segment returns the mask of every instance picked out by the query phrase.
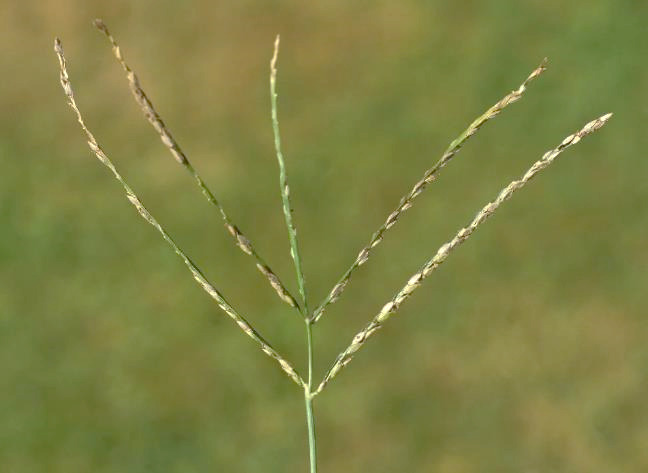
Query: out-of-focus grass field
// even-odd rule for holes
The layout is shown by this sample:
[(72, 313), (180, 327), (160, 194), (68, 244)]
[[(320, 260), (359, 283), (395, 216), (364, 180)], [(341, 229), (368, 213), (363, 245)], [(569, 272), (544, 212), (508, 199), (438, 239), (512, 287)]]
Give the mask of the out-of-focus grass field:
[(505, 185), (545, 152), (590, 120), (611, 110), (615, 115), (606, 127), (561, 156), (558, 162), (514, 197), (437, 271), (316, 401), (321, 472), (648, 472), (648, 316), (644, 297), (648, 281), (648, 28), (648, 3), (634, 0), (580, 1), (330, 2), (10, 1), (0, 3), (0, 471), (9, 473), (270, 472), (306, 472), (306, 433), (301, 392), (219, 311), (153, 229), (142, 222), (110, 175), (91, 155), (60, 90), (52, 38), (62, 36), (78, 101), (93, 132), (148, 206), (212, 280), (276, 347), (305, 371), (303, 325), (273, 294), (248, 258), (233, 246), (217, 215), (162, 145), (139, 111), (104, 38), (89, 25), (93, 17), (103, 17), (179, 142), (237, 223), (296, 293), (282, 216), (269, 116), (268, 66), (275, 34), (282, 34), (278, 89), (282, 134), (309, 291), (319, 301), (400, 198), (471, 121), (521, 82), (545, 55), (551, 60), (548, 72), (530, 86), (526, 96), (479, 132), (398, 224), (316, 328), (317, 378), (321, 377), (339, 351), (429, 256)]

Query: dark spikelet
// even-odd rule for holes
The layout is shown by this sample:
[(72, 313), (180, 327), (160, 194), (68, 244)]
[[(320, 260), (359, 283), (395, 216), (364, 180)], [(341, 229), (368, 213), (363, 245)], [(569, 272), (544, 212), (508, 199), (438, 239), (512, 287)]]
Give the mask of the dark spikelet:
[(266, 276), (272, 286), (276, 291), (282, 299), (285, 302), (293, 307), (297, 308), (299, 307), (297, 303), (291, 295), (285, 290), (276, 276), (272, 273), (269, 267), (258, 264), (257, 267), (260, 272)]

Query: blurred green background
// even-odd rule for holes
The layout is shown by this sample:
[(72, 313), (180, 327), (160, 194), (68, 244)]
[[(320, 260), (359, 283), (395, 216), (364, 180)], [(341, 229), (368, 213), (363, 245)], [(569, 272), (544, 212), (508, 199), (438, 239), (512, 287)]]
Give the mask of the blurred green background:
[(471, 121), (521, 82), (546, 55), (550, 70), (530, 86), (526, 96), (479, 132), (398, 224), (316, 328), (317, 379), (355, 334), (429, 256), (505, 185), (545, 152), (590, 120), (611, 110), (615, 115), (606, 127), (570, 150), (496, 214), (438, 270), (316, 401), (321, 472), (648, 472), (648, 326), (644, 295), (648, 279), (648, 133), (647, 2), (638, 0), (445, 2), (401, 1), (318, 2), (24, 1), (7, 0), (0, 5), (0, 160), (0, 471), (5, 472), (304, 472), (308, 468), (302, 393), (212, 303), (153, 229), (142, 222), (110, 175), (91, 155), (59, 88), (53, 36), (62, 37), (79, 103), (92, 130), (146, 204), (224, 294), (303, 372), (305, 366), (303, 325), (274, 295), (246, 256), (234, 248), (219, 219), (186, 174), (167, 153), (137, 107), (105, 40), (89, 23), (101, 16), (117, 37), (143, 85), (197, 169), (279, 275), (296, 291), (281, 210), (269, 115), (268, 66), (275, 34), (282, 34), (278, 89), (283, 139), (309, 292), (320, 301), (400, 198)]

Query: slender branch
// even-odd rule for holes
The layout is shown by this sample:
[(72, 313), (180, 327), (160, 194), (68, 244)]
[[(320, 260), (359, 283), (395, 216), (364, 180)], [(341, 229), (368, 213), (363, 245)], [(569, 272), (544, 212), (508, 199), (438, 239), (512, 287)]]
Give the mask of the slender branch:
[(428, 184), (435, 180), (439, 171), (456, 155), (466, 141), (480, 129), (485, 123), (499, 114), (504, 108), (520, 99), (525, 91), (528, 84), (546, 70), (546, 57), (542, 62), (517, 89), (508, 94), (479, 117), (451, 143), (437, 163), (433, 167), (426, 171), (422, 178), (414, 185), (410, 192), (401, 199), (399, 204), (382, 225), (372, 236), (368, 243), (359, 253), (353, 263), (338, 281), (323, 301), (315, 310), (313, 314), (313, 321), (318, 322), (327, 306), (335, 302), (347, 286), (353, 272), (367, 261), (372, 251), (382, 240), (385, 234), (399, 219), (403, 213), (411, 207), (414, 200), (421, 194)]
[(183, 166), (194, 179), (203, 194), (209, 202), (217, 208), (224, 222), (226, 228), (234, 239), (236, 245), (245, 253), (253, 257), (256, 261), (257, 269), (265, 276), (280, 298), (289, 305), (299, 309), (297, 302), (264, 260), (256, 251), (250, 241), (231, 220), (220, 203), (215, 197), (191, 164), (183, 151), (155, 109), (152, 103), (140, 85), (138, 77), (125, 61), (120, 47), (102, 20), (98, 19), (94, 21), (94, 26), (106, 36), (112, 45), (114, 55), (126, 74), (132, 94), (149, 122), (159, 135), (162, 142), (171, 153), (177, 162)]
[(59, 60), (60, 70), (60, 81), (70, 106), (74, 111), (81, 127), (87, 138), (89, 147), (102, 164), (110, 170), (122, 186), (128, 199), (135, 207), (141, 216), (157, 230), (165, 240), (181, 258), (190, 271), (197, 282), (216, 302), (219, 307), (237, 324), (242, 331), (256, 342), (264, 353), (277, 361), (283, 370), (294, 382), (303, 387), (305, 383), (290, 363), (283, 358), (225, 299), (223, 295), (210, 283), (198, 268), (178, 246), (171, 237), (148, 211), (130, 187), (117, 170), (114, 165), (97, 142), (94, 136), (87, 127), (76, 102), (67, 71), (66, 61), (60, 40), (56, 38), (54, 48)]
[(408, 280), (406, 284), (380, 311), (366, 327), (355, 336), (350, 344), (339, 356), (318, 387), (314, 394), (319, 394), (330, 381), (338, 374), (340, 370), (350, 362), (356, 352), (363, 346), (367, 339), (377, 332), (383, 325), (399, 308), (402, 303), (421, 285), (422, 281), (444, 262), (450, 253), (473, 234), (476, 228), (495, 212), (503, 202), (509, 199), (515, 191), (521, 188), (539, 172), (547, 167), (567, 148), (577, 143), (585, 136), (599, 129), (608, 121), (613, 114), (609, 113), (588, 123), (579, 131), (567, 137), (555, 148), (545, 153), (542, 158), (533, 164), (522, 177), (512, 182), (508, 186), (501, 190), (496, 199), (483, 207), (468, 226), (463, 228), (448, 242), (440, 247), (435, 255), (425, 263), (423, 267)]
[(285, 164), (281, 148), (281, 143), (277, 107), (276, 79), (277, 71), (276, 65), (278, 57), (280, 37), (277, 35), (274, 47), (274, 52), (270, 66), (271, 68), (270, 81), (271, 105), (272, 109), (271, 114), (276, 154), (280, 172), (280, 183), (283, 211), (288, 232), (290, 244), (290, 251), (295, 267), (299, 289), (302, 300), (304, 317), (309, 317), (304, 275), (303, 273), (297, 238), (297, 232), (292, 219), (292, 208), (290, 202), (290, 193), (287, 178)]

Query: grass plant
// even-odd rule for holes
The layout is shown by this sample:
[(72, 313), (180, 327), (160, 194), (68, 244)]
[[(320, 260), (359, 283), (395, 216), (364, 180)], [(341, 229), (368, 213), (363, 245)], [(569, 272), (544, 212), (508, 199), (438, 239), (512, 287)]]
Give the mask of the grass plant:
[(293, 296), (250, 241), (233, 221), (194, 167), (155, 109), (152, 102), (142, 88), (137, 76), (126, 62), (119, 45), (102, 20), (95, 20), (94, 24), (110, 41), (115, 57), (125, 73), (132, 93), (145, 116), (175, 160), (191, 175), (202, 193), (221, 215), (225, 227), (237, 247), (252, 258), (255, 265), (281, 300), (303, 320), (307, 345), (307, 373), (304, 377), (230, 304), (222, 293), (211, 284), (196, 265), (148, 210), (111, 161), (87, 126), (77, 103), (69, 78), (66, 60), (61, 42), (57, 37), (54, 47), (60, 66), (60, 81), (68, 102), (75, 114), (92, 152), (120, 183), (128, 199), (146, 221), (154, 227), (182, 260), (198, 283), (216, 303), (261, 350), (276, 361), (287, 376), (303, 390), (306, 411), (309, 451), (309, 472), (317, 472), (317, 453), (313, 401), (353, 358), (355, 354), (398, 310), (402, 304), (423, 282), (458, 247), (507, 200), (540, 172), (552, 164), (561, 153), (604, 125), (613, 114), (608, 113), (589, 122), (548, 151), (517, 179), (505, 186), (492, 201), (483, 206), (472, 220), (434, 253), (364, 328), (354, 336), (347, 348), (340, 353), (320, 381), (316, 383), (314, 377), (313, 331), (328, 306), (336, 301), (347, 287), (353, 274), (368, 261), (373, 250), (431, 182), (437, 179), (439, 172), (455, 157), (462, 147), (483, 125), (522, 97), (530, 83), (546, 70), (546, 59), (534, 69), (519, 87), (506, 95), (476, 119), (449, 145), (440, 158), (407, 193), (365, 245), (349, 267), (317, 306), (310, 305), (299, 249), (296, 226), (293, 219), (286, 165), (282, 151), (278, 117), (277, 66), (280, 39), (277, 35), (270, 67), (271, 121), (279, 170), (279, 182), (284, 217), (287, 229), (290, 253), (294, 265), (299, 293), (299, 298)]

